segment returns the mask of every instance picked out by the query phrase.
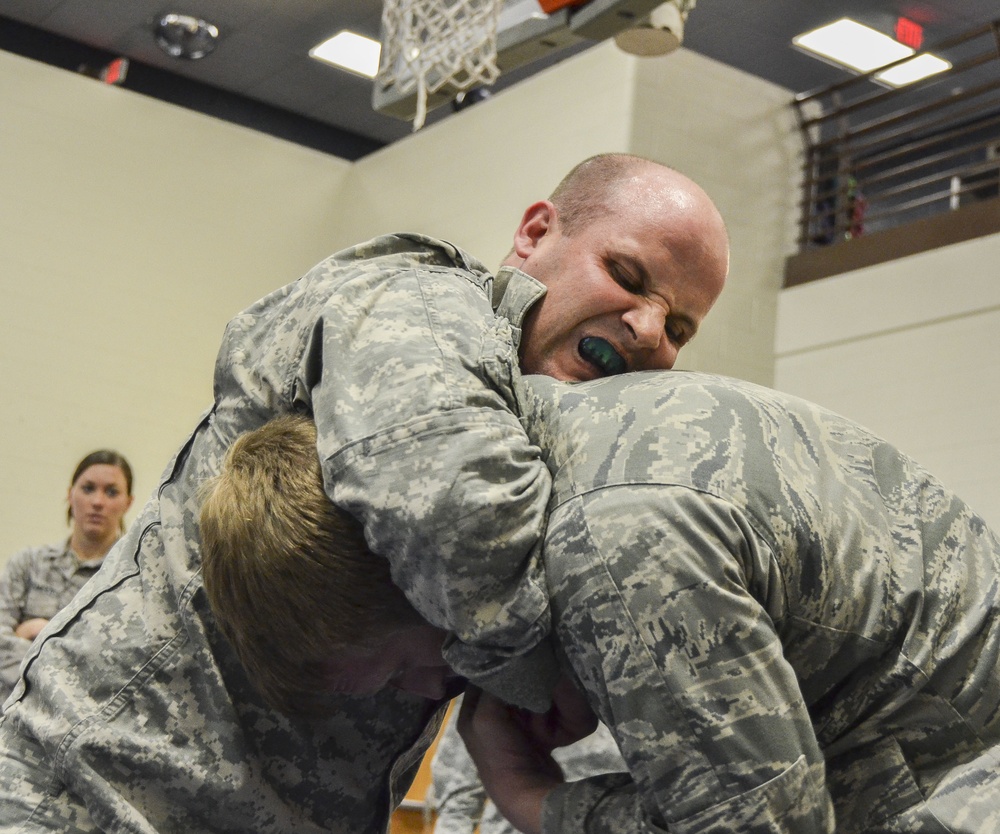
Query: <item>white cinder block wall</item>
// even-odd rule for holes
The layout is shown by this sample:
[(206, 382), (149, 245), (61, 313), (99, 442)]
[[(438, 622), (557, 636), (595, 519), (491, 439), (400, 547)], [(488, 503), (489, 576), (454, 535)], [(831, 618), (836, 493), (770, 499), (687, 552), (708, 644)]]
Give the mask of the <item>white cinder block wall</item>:
[(1000, 274), (1000, 235), (976, 239), (782, 291), (780, 295), (776, 339), (775, 387), (810, 399), (857, 420), (913, 456), (958, 493), (996, 529), (1000, 529)]
[(674, 165), (704, 184), (723, 210), (734, 237), (733, 277), (729, 289), (681, 364), (769, 382), (774, 343), (770, 328), (782, 261), (795, 217), (784, 215), (784, 186), (798, 170), (788, 143), (796, 140), (783, 104), (789, 94), (685, 51), (648, 62), (625, 55), (608, 43), (574, 57), (511, 89), (354, 164), (0, 51), (0, 384), (5, 396), (0, 421), (0, 493), (5, 511), (0, 533), (0, 563), (19, 547), (64, 537), (64, 500), (70, 469), (83, 454), (99, 446), (118, 446), (137, 469), (137, 506), (144, 502), (166, 464), (211, 398), (211, 368), (224, 324), (232, 314), (338, 248), (387, 231), (415, 230), (454, 240), (494, 267), (504, 256), (524, 207), (547, 195), (572, 164), (600, 151), (635, 151)]
[(233, 125), (0, 51), (0, 446), (1, 564), (18, 547), (56, 541), (67, 534), (64, 497), (76, 461), (97, 447), (116, 447), (130, 459), (136, 474), (135, 517), (170, 458), (212, 396), (212, 366), (226, 321), (243, 307), (299, 274), (325, 254), (339, 208), (333, 198), (350, 163)]
[(629, 92), (634, 83), (634, 60), (618, 50), (598, 48), (587, 51), (446, 120), (436, 124), (355, 163), (344, 187), (344, 202), (360, 209), (344, 219), (343, 229), (352, 239), (368, 233), (372, 227), (386, 231), (415, 230), (450, 239), (494, 269), (509, 251), (515, 228), (529, 204), (546, 197), (574, 164), (598, 152), (627, 150), (633, 114)]

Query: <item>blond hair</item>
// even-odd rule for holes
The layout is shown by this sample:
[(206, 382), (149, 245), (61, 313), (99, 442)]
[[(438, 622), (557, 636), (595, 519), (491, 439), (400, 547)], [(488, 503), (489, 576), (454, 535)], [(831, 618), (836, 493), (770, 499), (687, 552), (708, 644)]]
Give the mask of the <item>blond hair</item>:
[(315, 714), (322, 712), (324, 682), (322, 665), (339, 647), (372, 645), (418, 618), (391, 579), (387, 561), (368, 550), (360, 523), (332, 503), (325, 492), (317, 453), (315, 424), (306, 417), (282, 416), (236, 439), (225, 458), (220, 474), (206, 485), (200, 517), (204, 586), (216, 620), (265, 700), (281, 712)]

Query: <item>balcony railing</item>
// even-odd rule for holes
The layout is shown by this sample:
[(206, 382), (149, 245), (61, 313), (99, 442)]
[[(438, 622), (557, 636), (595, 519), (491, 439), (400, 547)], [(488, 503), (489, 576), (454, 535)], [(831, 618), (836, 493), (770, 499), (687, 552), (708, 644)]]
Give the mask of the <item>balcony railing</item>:
[(935, 45), (927, 50), (951, 62), (952, 69), (911, 85), (893, 89), (881, 85), (873, 79), (884, 67), (825, 88), (796, 96), (795, 102), (806, 146), (799, 242), (800, 252), (831, 246), (1000, 196), (1000, 20)]

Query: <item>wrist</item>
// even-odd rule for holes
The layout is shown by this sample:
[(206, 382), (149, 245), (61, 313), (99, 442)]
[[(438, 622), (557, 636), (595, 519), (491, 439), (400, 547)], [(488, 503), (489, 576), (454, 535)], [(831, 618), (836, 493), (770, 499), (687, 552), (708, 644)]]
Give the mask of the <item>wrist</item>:
[(501, 812), (516, 829), (523, 834), (542, 834), (542, 813), (545, 800), (556, 785), (527, 787), (519, 793), (510, 804), (509, 808), (498, 807)]

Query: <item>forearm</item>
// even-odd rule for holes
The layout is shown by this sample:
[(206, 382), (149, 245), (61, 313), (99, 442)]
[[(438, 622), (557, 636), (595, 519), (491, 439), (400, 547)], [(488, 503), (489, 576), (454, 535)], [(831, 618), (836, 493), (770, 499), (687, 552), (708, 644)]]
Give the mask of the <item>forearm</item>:
[(20, 665), (32, 642), (16, 635), (16, 630), (24, 618), (24, 607), (28, 596), (29, 569), (30, 565), (26, 550), (11, 557), (0, 576), (0, 685), (4, 690), (3, 697), (13, 688), (19, 677)]
[(31, 641), (25, 640), (14, 635), (13, 631), (0, 635), (0, 687), (3, 691), (0, 703), (15, 685), (19, 677), (20, 666), (31, 645)]
[(554, 689), (552, 707), (542, 715), (508, 705), (487, 693), (472, 688), (466, 693), (457, 724), (486, 791), (504, 817), (522, 834), (541, 834), (543, 807), (549, 795), (563, 783), (563, 772), (551, 752), (558, 747), (564, 747), (590, 735), (594, 731), (596, 720), (586, 701), (570, 679), (562, 676)]
[[(390, 562), (394, 579), (425, 619), (455, 634), (458, 644), (448, 658), (461, 674), (497, 673), (535, 649), (549, 631), (548, 598), (535, 548), (541, 534), (551, 482), (538, 450), (530, 444), (516, 416), (516, 355), (508, 323), (495, 318), (481, 289), (448, 273), (413, 271), (398, 276), (391, 292), (360, 293), (356, 303), (343, 299), (327, 315), (320, 335), (323, 370), (318, 385), (313, 386), (313, 401), (328, 492), (334, 501), (363, 521), (370, 546)], [(535, 691), (532, 704), (544, 702), (544, 695)]]

